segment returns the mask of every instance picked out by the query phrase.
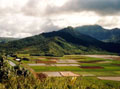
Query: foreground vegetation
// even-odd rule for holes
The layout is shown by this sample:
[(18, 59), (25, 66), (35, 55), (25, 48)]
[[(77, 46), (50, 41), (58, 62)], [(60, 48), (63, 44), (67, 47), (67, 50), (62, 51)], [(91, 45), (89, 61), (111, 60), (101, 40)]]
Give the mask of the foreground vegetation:
[[(3, 71), (4, 77), (3, 75), (0, 79), (0, 89), (120, 89), (120, 82), (114, 81), (103, 80), (99, 80), (96, 76), (92, 77), (81, 77), (83, 76), (77, 77), (53, 77), (41, 76), (37, 76), (37, 78), (35, 78), (27, 69), (27, 74), (25, 76), (23, 71), (26, 70), (26, 69), (23, 70), (22, 66), (13, 67), (10, 65), (9, 64), (5, 57), (3, 61), (1, 57), (0, 62), (2, 65), (0, 66), (0, 70), (1, 76)], [(94, 74), (99, 76), (104, 75), (108, 76), (110, 74), (114, 76), (117, 75), (113, 73), (113, 71), (119, 74), (120, 74), (119, 66), (117, 69), (114, 69), (115, 66), (111, 67), (110, 66), (113, 64), (109, 63), (102, 63), (104, 64), (98, 63), (83, 63), (80, 65), (85, 66), (95, 66), (97, 65), (107, 67), (109, 66), (110, 68), (109, 71), (108, 70), (106, 74), (106, 69), (100, 69), (99, 71), (95, 70), (93, 71), (92, 69), (88, 70), (89, 69), (84, 70), (78, 67), (47, 67), (41, 66), (35, 67), (37, 66), (32, 67), (33, 69), (35, 68), (37, 72), (42, 71), (65, 71), (69, 70), (79, 74)], [(69, 56), (59, 57), (59, 59), (65, 60), (69, 58), (70, 59), (72, 59), (80, 61), (80, 60), (85, 61), (101, 60), (105, 61), (108, 59), (95, 58), (83, 57), (75, 55), (77, 56), (72, 55), (74, 56)], [(37, 58), (41, 57), (39, 56), (34, 56), (36, 57), (32, 57), (32, 60), (31, 58), (30, 63), (34, 63), (35, 62), (31, 62)], [(30, 56), (28, 55), (24, 55), (20, 54), (19, 57), (26, 57), (30, 58)], [(41, 59), (47, 62), (50, 57), (45, 57), (45, 59)], [(120, 63), (119, 61), (116, 61), (110, 60), (111, 62), (116, 63)], [(15, 58), (10, 57), (7, 59), (12, 60)], [(22, 63), (26, 63), (27, 62), (22, 61), (24, 62), (20, 62)], [(15, 62), (17, 65), (20, 63)], [(28, 61), (27, 61), (28, 63), (30, 62)], [(100, 71), (101, 70), (103, 71)]]
[(61, 77), (47, 78), (42, 80), (42, 81), (34, 79), (34, 78), (29, 77), (23, 78), (25, 77), (13, 77), (8, 80), (10, 81), (6, 81), (9, 83), (2, 83), (0, 87), (2, 89), (120, 89), (120, 82), (110, 81), (98, 80), (97, 78), (91, 77), (77, 77), (79, 78), (73, 77)]

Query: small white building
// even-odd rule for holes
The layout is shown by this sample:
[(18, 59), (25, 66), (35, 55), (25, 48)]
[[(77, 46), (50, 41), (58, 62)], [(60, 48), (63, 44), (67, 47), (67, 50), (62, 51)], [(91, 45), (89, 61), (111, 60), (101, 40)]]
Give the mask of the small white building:
[(22, 60), (18, 58), (14, 59), (19, 62)]

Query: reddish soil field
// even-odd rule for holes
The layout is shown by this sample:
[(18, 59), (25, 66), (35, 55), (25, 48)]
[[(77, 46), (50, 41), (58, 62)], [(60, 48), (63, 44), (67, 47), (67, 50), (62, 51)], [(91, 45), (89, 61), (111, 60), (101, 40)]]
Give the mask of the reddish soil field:
[(47, 75), (42, 73), (38, 73), (36, 74), (38, 79), (42, 80), (48, 77), (47, 76)]
[(112, 65), (120, 66), (120, 64), (114, 64)]
[(104, 67), (96, 66), (82, 66), (79, 68), (88, 69), (104, 69)]
[(119, 58), (113, 58), (116, 60), (120, 60), (120, 56)]
[(78, 61), (81, 63), (92, 63), (103, 62), (103, 60), (97, 60), (93, 61)]
[(52, 63), (56, 63), (56, 61), (36, 61), (36, 63), (48, 63), (46, 64)]

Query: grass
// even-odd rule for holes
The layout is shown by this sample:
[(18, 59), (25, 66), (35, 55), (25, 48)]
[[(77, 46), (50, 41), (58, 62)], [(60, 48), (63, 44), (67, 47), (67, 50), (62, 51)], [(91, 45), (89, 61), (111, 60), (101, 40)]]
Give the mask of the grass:
[(56, 66), (58, 67), (54, 66), (32, 66), (30, 67), (36, 71), (36, 72), (47, 71), (81, 71), (81, 72), (83, 71), (92, 72), (90, 71), (99, 72), (103, 71), (101, 72), (114, 71), (120, 71), (120, 67), (104, 67), (104, 69), (83, 69), (79, 67), (74, 67), (76, 66), (72, 67), (74, 66), (58, 66), (60, 67)]
[(114, 71), (120, 71), (120, 67), (104, 67), (104, 69), (82, 69), (82, 71), (86, 71), (89, 72), (94, 71), (95, 72), (99, 72), (104, 71), (102, 72)]
[(110, 67), (105, 67), (105, 70), (114, 71), (120, 71), (120, 67), (118, 66), (114, 67), (116, 66), (112, 66)]
[(69, 66), (68, 68), (68, 66), (62, 67), (64, 66), (59, 67), (53, 66), (32, 66), (30, 67), (36, 71), (36, 72), (49, 71), (79, 71), (83, 70), (78, 67)]
[(79, 65), (84, 66), (100, 66), (104, 67), (108, 66), (112, 66), (112, 64), (110, 63), (82, 63)]
[(29, 54), (17, 54), (18, 57), (29, 57), (31, 55)]
[[(69, 77), (65, 77), (67, 78), (63, 77), (61, 78), (49, 78), (46, 82), (49, 87), (44, 86), (44, 89), (120, 89), (120, 82), (111, 81), (101, 80), (98, 79), (94, 77), (79, 77), (76, 79), (72, 77), (73, 78)], [(45, 85), (44, 83), (43, 85)]]
[(82, 76), (85, 75), (90, 75), (99, 76), (97, 77), (102, 76), (120, 76), (120, 71), (106, 71), (108, 72), (102, 71), (87, 71), (89, 72), (85, 71), (80, 71), (82, 72), (73, 72), (76, 73)]
[(71, 59), (84, 61), (88, 61), (101, 60), (105, 60), (106, 61), (107, 60), (112, 60), (110, 59), (97, 58), (93, 57), (88, 57), (77, 55), (66, 55), (61, 58), (62, 59)]
[(35, 61), (24, 61), (26, 60), (22, 61), (22, 63), (29, 64), (35, 63)]
[[(120, 82), (114, 81), (100, 80), (95, 77), (76, 77), (78, 78), (74, 77), (53, 77), (47, 78), (43, 81), (42, 82), (38, 80), (33, 79), (30, 77), (26, 78), (22, 77), (15, 77), (17, 78), (13, 78), (9, 79), (9, 83), (5, 85), (7, 88), (8, 89), (19, 89), (17, 88), (19, 84), (19, 88), (22, 89), (120, 89)], [(0, 84), (0, 87), (4, 87), (4, 85), (2, 84)], [(6, 89), (4, 88), (3, 88), (1, 89)]]

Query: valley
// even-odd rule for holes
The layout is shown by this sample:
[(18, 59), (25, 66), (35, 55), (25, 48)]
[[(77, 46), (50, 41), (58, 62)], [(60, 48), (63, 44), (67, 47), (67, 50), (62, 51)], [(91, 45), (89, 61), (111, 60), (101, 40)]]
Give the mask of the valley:
[(0, 0), (0, 89), (120, 89), (120, 0)]
[[(31, 56), (28, 54), (17, 54), (16, 56), (20, 59), (22, 60), (20, 61), (14, 60), (17, 58), (15, 57), (8, 56), (6, 61), (10, 61), (17, 65), (18, 65), (22, 68), (26, 69), (27, 70), (32, 74), (35, 79), (35, 80), (31, 80), (34, 81), (34, 85), (41, 87), (40, 88), (45, 87), (43, 88), (51, 87), (55, 88), (60, 87), (67, 85), (71, 86), (72, 88), (73, 89), (79, 88), (84, 89), (84, 88), (80, 87), (83, 86), (86, 88), (89, 87), (90, 89), (95, 88), (100, 89), (104, 88), (107, 89), (112, 89), (112, 87), (114, 87), (115, 89), (119, 89), (120, 85), (120, 59), (119, 61), (120, 57), (118, 56), (111, 55), (113, 56), (108, 55), (104, 55), (104, 57), (103, 59), (103, 55), (64, 55), (63, 57), (59, 57), (41, 56)], [(58, 83), (53, 83), (55, 82), (59, 82), (59, 83), (58, 87), (57, 85), (54, 85)], [(36, 82), (36, 80), (38, 81), (38, 80), (41, 81), (42, 80), (43, 82)], [(89, 86), (90, 83), (93, 86)], [(79, 86), (79, 82), (81, 85), (82, 86)], [(10, 66), (14, 67), (13, 65)], [(116, 58), (116, 56), (117, 57), (117, 61)], [(27, 81), (27, 80), (28, 79), (24, 80)], [(50, 82), (53, 81), (55, 81), (54, 82)], [(106, 84), (109, 83), (109, 85)], [(41, 85), (42, 83), (43, 85), (43, 86)], [(30, 79), (29, 82), (31, 81)], [(71, 85), (74, 84), (76, 85)], [(111, 87), (109, 86), (113, 86)], [(30, 74), (29, 75), (30, 77)], [(67, 86), (66, 87), (67, 89)], [(102, 87), (99, 87), (100, 86)]]
[[(0, 71), (1, 78), (0, 89), (14, 89), (12, 88), (19, 89), (57, 89), (55, 88), (62, 89), (114, 89), (112, 88), (119, 89), (120, 87), (120, 44), (115, 42), (105, 42), (89, 35), (84, 34), (72, 27), (69, 27), (56, 31), (45, 33), (41, 33), (41, 34), (25, 38), (16, 40), (12, 40), (8, 42), (6, 42), (0, 43), (0, 50), (1, 60), (0, 64), (1, 70)], [(16, 82), (15, 84), (13, 83)], [(16, 88), (19, 87), (21, 88)]]
[[(18, 54), (18, 58), (19, 56), (22, 60), (22, 58), (26, 58), (30, 60), (28, 61), (24, 61), (23, 59), (20, 63), (20, 64), (28, 66), (33, 69), (36, 73), (42, 73), (46, 72), (45, 74), (47, 74), (47, 72), (53, 72), (53, 78), (54, 76), (54, 71), (55, 73), (58, 72), (69, 72), (74, 73), (80, 76), (98, 76), (96, 77), (105, 76), (118, 76), (120, 75), (120, 71), (119, 67), (120, 63), (120, 60), (117, 60), (113, 58), (116, 58), (116, 56), (111, 56), (113, 57), (112, 59), (102, 58), (103, 56), (99, 54), (99, 58), (93, 57), (94, 55), (91, 55), (92, 57), (88, 57), (88, 55), (70, 55), (66, 56), (68, 55), (61, 57), (50, 57), (42, 56), (44, 57), (38, 56), (26, 56), (22, 55), (22, 56)], [(10, 57), (9, 59), (8, 57), (8, 60), (15, 59)], [(103, 55), (107, 57), (110, 55)], [(118, 58), (120, 59), (120, 58), (118, 55), (117, 58)], [(63, 76), (62, 74), (61, 76)], [(100, 57), (101, 56), (101, 59)]]

